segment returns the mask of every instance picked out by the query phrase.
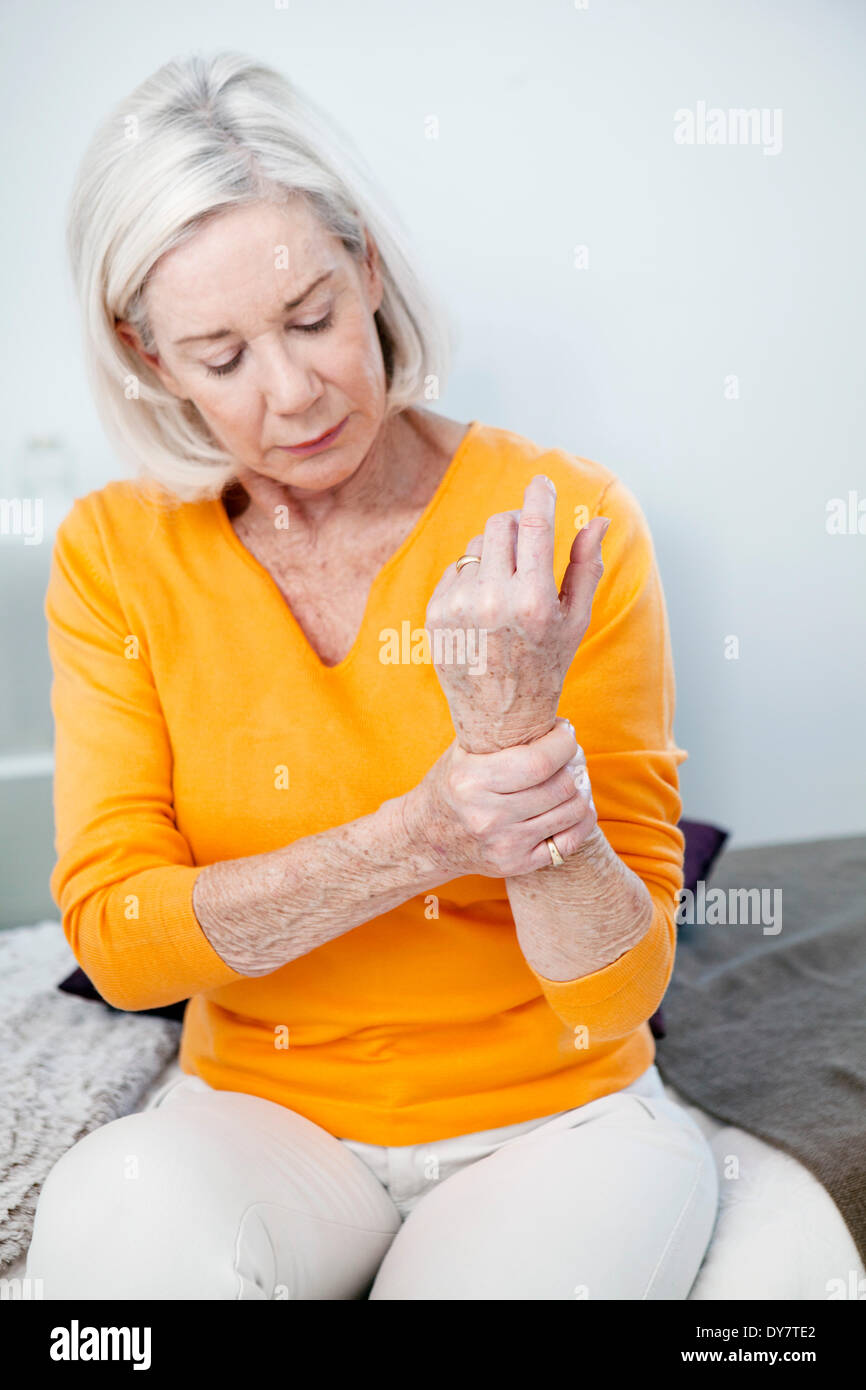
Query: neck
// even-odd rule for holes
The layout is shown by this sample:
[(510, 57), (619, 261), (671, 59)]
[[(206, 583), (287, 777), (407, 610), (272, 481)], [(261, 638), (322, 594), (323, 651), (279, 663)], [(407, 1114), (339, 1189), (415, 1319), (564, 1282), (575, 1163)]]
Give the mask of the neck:
[(336, 525), (339, 529), (375, 525), (375, 518), (428, 499), (418, 497), (426, 488), (431, 494), (439, 479), (427, 477), (433, 432), (423, 413), (408, 409), (386, 421), (368, 453), (351, 476), (332, 487), (315, 493), (273, 480), (248, 468), (239, 469), (238, 480), (224, 496), (229, 516), (243, 515), (245, 527), (271, 529), (277, 505), (288, 506), (294, 540), (306, 540), (311, 544)]

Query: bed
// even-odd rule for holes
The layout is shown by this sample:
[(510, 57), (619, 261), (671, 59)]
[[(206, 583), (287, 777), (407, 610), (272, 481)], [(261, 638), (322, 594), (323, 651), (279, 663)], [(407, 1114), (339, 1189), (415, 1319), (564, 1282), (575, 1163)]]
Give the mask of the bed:
[[(742, 1130), (723, 1124), (683, 1100), (672, 1086), (666, 1084), (664, 1093), (687, 1109), (709, 1139), (715, 1157), (720, 1180), (721, 1200), (715, 1233), (689, 1297), (693, 1300), (781, 1299), (800, 1300), (826, 1300), (829, 1282), (843, 1276), (849, 1286), (866, 1276), (851, 1235), (832, 1199), (812, 1175), (792, 1158)], [(145, 1092), (137, 1109), (145, 1109), (158, 1090), (181, 1073), (176, 1057), (165, 1066)], [(724, 1179), (726, 1155), (737, 1153), (741, 1161), (740, 1179), (736, 1184)], [(21, 1278), (24, 1274), (26, 1255), (0, 1271), (0, 1277)]]
[[(863, 1012), (862, 888), (866, 877), (866, 837), (722, 853), (711, 884), (784, 883), (788, 933), (715, 934), (682, 928), (674, 979), (664, 1002), (665, 1037), (658, 1042), (657, 1061), (667, 1096), (687, 1110), (708, 1138), (719, 1174), (720, 1202), (715, 1230), (689, 1300), (819, 1300), (866, 1297), (860, 1197), (866, 1210), (866, 1145), (842, 1144), (851, 1153), (841, 1188), (838, 1170), (827, 1167), (820, 1182), (809, 1164), (754, 1131), (723, 1118), (729, 1110), (736, 1115), (740, 1091), (723, 1092), (725, 1052), (712, 1053), (725, 1029), (712, 1030), (712, 1003), (736, 1013), (738, 979), (746, 991), (760, 986), (762, 968), (773, 969), (792, 981), (790, 1003), (800, 1019), (811, 1005), (817, 1012), (809, 1027), (821, 1033), (834, 1066), (821, 1076), (843, 1073), (850, 1095), (842, 1109), (861, 1135), (866, 1119), (862, 1034), (844, 1009)], [(181, 1024), (167, 1019), (124, 1014), (60, 993), (55, 986), (76, 963), (57, 922), (0, 933), (0, 974), (5, 1005), (0, 1023), (0, 1104), (19, 1113), (28, 1126), (42, 1106), (56, 1152), (53, 1156), (34, 1129), (29, 1148), (35, 1168), (24, 1181), (15, 1153), (0, 1154), (0, 1280), (22, 1277), (39, 1180), (76, 1136), (119, 1115), (146, 1108), (159, 1089), (181, 1074), (177, 1054)], [(70, 1115), (67, 1131), (57, 1134), (54, 1109), (67, 1103), (71, 1079), (90, 1068), (98, 1080), (85, 1089), (86, 1117)], [(760, 1027), (773, 1011), (751, 1009), (738, 1027), (753, 1026), (749, 1056), (760, 1062)], [(703, 1077), (713, 1112), (688, 1098)], [(814, 1047), (798, 1060), (791, 1040), (791, 1062), (805, 1076)], [(835, 950), (847, 992), (841, 1000), (832, 965)], [(50, 1020), (55, 1019), (65, 1045), (51, 1043)], [(833, 1050), (834, 1027), (844, 1049), (847, 1066), (839, 1067), (839, 1045)], [(830, 1192), (851, 1197), (845, 1217)], [(700, 1033), (695, 1019), (708, 1017), (707, 1031)], [(828, 1010), (826, 999), (839, 999), (839, 1008)], [(13, 1084), (18, 1088), (15, 1105), (8, 1096)], [(69, 1039), (80, 1036), (78, 1054)], [(704, 1073), (695, 1060), (704, 1055)], [(30, 1089), (21, 1091), (22, 1073)]]

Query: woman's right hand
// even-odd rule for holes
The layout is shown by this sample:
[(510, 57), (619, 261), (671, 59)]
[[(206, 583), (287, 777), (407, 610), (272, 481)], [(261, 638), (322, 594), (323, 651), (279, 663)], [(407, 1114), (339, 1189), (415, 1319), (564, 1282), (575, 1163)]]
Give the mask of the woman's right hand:
[(551, 855), (544, 839), (553, 835), (562, 858), (574, 853), (598, 825), (584, 755), (567, 720), (558, 718), (553, 729), (533, 742), (482, 754), (467, 753), (455, 740), (420, 782), (402, 798), (404, 824), (413, 843), (426, 849), (436, 868), (456, 876), (468, 875), (509, 877), (551, 866)]

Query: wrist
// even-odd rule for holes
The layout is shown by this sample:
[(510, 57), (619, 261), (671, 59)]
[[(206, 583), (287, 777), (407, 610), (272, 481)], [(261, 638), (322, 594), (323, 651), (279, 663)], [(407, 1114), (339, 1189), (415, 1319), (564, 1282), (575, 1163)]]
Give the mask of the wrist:
[(402, 795), (382, 803), (377, 813), (382, 819), (387, 842), (396, 861), (406, 865), (408, 880), (420, 890), (426, 887), (436, 887), (453, 876), (444, 859), (442, 849), (429, 834), (430, 819), (423, 804), (423, 788), (421, 783)]
[(475, 754), (489, 753), (533, 742), (550, 732), (556, 725), (556, 714), (533, 719), (488, 720), (482, 724), (475, 720), (467, 721), (454, 720), (458, 743), (464, 751)]

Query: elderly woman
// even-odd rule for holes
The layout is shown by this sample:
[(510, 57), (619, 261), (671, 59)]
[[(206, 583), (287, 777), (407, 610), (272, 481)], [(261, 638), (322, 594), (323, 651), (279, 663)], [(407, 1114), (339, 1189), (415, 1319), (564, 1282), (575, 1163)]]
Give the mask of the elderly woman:
[(144, 1109), (91, 1132), (56, 1163), (41, 1193), (27, 1268), (49, 1297), (197, 1299), (686, 1299), (713, 1231), (718, 1195), (713, 1157), (699, 1128), (663, 1094), (649, 1023), (672, 974), (682, 861), (672, 662), (664, 601), (648, 527), (634, 495), (604, 466), (473, 419), (467, 426), (425, 408), (442, 381), (446, 336), (362, 162), (323, 114), (273, 70), (233, 53), (169, 63), (136, 90), (98, 131), (77, 178), (69, 239), (94, 393), (110, 436), (139, 473), (78, 498), (57, 535), (47, 600), (56, 740), (54, 895), (74, 954), (109, 1003), (133, 1012), (187, 999), (177, 1079)]

